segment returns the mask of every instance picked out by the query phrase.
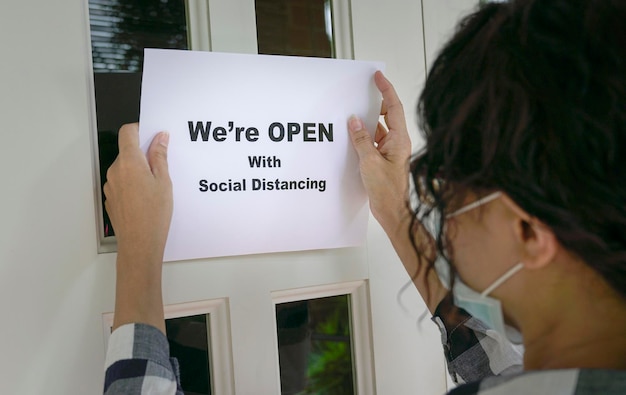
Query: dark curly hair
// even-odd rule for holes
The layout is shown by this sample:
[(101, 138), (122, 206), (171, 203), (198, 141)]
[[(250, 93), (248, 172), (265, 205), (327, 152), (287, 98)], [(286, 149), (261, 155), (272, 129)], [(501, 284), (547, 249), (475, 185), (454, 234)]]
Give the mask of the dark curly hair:
[[(421, 202), (430, 201), (431, 205), (419, 204), (413, 223), (431, 220), (435, 212), (445, 212), (450, 200), (449, 186), (454, 184), (455, 198), (469, 191), (481, 193), (497, 190), (505, 192), (523, 209), (550, 227), (561, 244), (598, 272), (617, 291), (626, 299), (626, 0), (520, 0), (501, 3), (487, 3), (462, 21), (453, 37), (440, 52), (430, 71), (418, 104), (418, 113), (426, 144), (411, 160), (411, 173)], [(436, 238), (439, 251), (443, 256), (445, 242), (440, 230)], [(425, 255), (423, 246), (417, 246), (418, 254)]]

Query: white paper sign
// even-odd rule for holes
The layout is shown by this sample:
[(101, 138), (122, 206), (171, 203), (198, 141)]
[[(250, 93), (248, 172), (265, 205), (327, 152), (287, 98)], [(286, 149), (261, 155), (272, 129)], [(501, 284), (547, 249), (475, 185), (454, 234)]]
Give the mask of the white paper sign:
[(148, 49), (145, 53), (142, 86), (140, 121), (140, 139), (144, 151), (157, 132), (165, 130), (170, 133), (168, 160), (174, 191), (174, 211), (165, 253), (165, 261), (271, 252), (334, 248), (359, 245), (364, 241), (368, 216), (367, 197), (361, 182), (356, 154), (350, 142), (346, 124), (351, 114), (363, 118), (370, 131), (374, 131), (380, 109), (381, 98), (373, 82), (374, 71), (384, 68), (381, 63), (311, 58)]

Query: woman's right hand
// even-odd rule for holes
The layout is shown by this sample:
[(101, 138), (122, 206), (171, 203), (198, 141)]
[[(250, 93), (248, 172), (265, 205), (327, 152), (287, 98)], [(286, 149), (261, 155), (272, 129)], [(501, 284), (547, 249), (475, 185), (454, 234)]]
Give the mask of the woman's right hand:
[(411, 153), (411, 145), (402, 104), (392, 84), (378, 71), (374, 76), (376, 85), (382, 94), (383, 100), (381, 111), (388, 129), (379, 122), (373, 139), (360, 120), (354, 116), (349, 120), (348, 127), (353, 145), (358, 154), (361, 177), (368, 194), (372, 213), (384, 229), (413, 283), (426, 303), (430, 311), (434, 312), (437, 306), (447, 293), (436, 272), (430, 266), (426, 260), (434, 260), (435, 254), (431, 236), (420, 223), (414, 223), (415, 245), (422, 249), (422, 256), (416, 253), (409, 231), (414, 213), (409, 206), (409, 164)]
[(411, 214), (407, 205), (409, 184), (409, 161), (411, 153), (411, 142), (407, 130), (403, 106), (393, 86), (379, 70), (374, 75), (375, 82), (383, 97), (381, 112), (388, 129), (383, 124), (379, 122), (373, 139), (361, 120), (353, 116), (348, 123), (348, 127), (353, 145), (357, 152), (362, 179), (370, 200), (370, 208), (374, 216), (387, 232), (393, 232), (402, 218)]

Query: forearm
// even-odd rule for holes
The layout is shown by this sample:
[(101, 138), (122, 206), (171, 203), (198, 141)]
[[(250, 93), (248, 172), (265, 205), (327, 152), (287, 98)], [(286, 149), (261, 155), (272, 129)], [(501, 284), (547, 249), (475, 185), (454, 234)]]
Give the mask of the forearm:
[[(351, 140), (359, 158), (359, 168), (363, 183), (370, 199), (370, 207), (374, 216), (386, 232), (403, 264), (432, 313), (445, 294), (445, 290), (434, 270), (430, 270), (427, 260), (416, 253), (409, 231), (413, 214), (407, 204), (409, 197), (409, 162), (411, 155), (411, 142), (406, 125), (403, 107), (393, 86), (380, 72), (376, 72), (373, 78), (383, 97), (381, 112), (387, 127), (379, 122), (373, 138), (359, 119), (353, 116), (348, 123)], [(426, 233), (415, 242), (421, 250), (423, 246), (428, 254), (433, 248)]]
[[(391, 242), (405, 269), (411, 278), (414, 285), (427, 305), (430, 312), (433, 313), (441, 301), (447, 293), (447, 290), (441, 282), (434, 268), (429, 269), (429, 264), (426, 259), (426, 254), (431, 253), (432, 247), (428, 246), (423, 246), (422, 254), (418, 255), (412, 242), (409, 232), (413, 216), (412, 212), (404, 203), (391, 210), (387, 210), (384, 214), (380, 214), (377, 218)], [(423, 231), (422, 229), (415, 231), (417, 247), (424, 243), (424, 238), (419, 238)]]
[(119, 155), (107, 172), (107, 181), (103, 188), (106, 197), (105, 206), (116, 232), (118, 245), (114, 329), (129, 323), (142, 323), (151, 325), (165, 332), (161, 284), (163, 254), (170, 224), (173, 206), (172, 188), (167, 165), (167, 147), (170, 136), (166, 133), (158, 133), (152, 141), (146, 155), (139, 147), (138, 124), (123, 125), (118, 136)]
[(165, 333), (165, 328), (161, 285), (162, 277), (162, 263), (158, 254), (145, 254), (122, 250), (118, 252), (117, 263), (116, 296), (114, 324), (113, 329), (128, 323), (141, 323), (151, 325)]

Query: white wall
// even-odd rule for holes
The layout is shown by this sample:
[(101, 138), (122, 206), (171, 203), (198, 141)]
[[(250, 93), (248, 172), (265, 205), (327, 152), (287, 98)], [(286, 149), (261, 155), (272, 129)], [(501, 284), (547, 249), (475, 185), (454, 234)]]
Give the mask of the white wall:
[(0, 177), (4, 181), (1, 195), (2, 225), (0, 233), (0, 310), (3, 315), (0, 327), (0, 394), (88, 394), (101, 392), (102, 364), (104, 355), (100, 313), (109, 309), (113, 302), (113, 255), (96, 255), (93, 178), (89, 124), (89, 99), (87, 89), (86, 26), (85, 12), (81, 0), (64, 1), (2, 2), (0, 9), (0, 24), (3, 51), (0, 66), (0, 118), (2, 125)]
[[(97, 254), (95, 211), (95, 185), (92, 154), (89, 81), (86, 0), (33, 1), (3, 1), (0, 7), (0, 29), (3, 51), (0, 66), (0, 119), (2, 126), (0, 149), (1, 210), (0, 245), (0, 311), (3, 315), (0, 327), (0, 394), (99, 394), (102, 389), (104, 352), (102, 313), (113, 311), (115, 254)], [(223, 296), (228, 287), (254, 287), (255, 276), (263, 276), (263, 265), (281, 269), (295, 263), (306, 269), (313, 261), (322, 260), (335, 279), (350, 281), (355, 273), (371, 282), (376, 384), (379, 394), (440, 393), (444, 390), (444, 373), (438, 337), (428, 319), (418, 327), (415, 316), (425, 308), (415, 292), (408, 291), (400, 296), (410, 312), (404, 312), (396, 300), (397, 293), (408, 279), (380, 228), (372, 223), (366, 249), (332, 253), (314, 252), (167, 264), (164, 271), (165, 302), (172, 303)], [(391, 37), (421, 36), (421, 5), (415, 0), (376, 1), (372, 0), (353, 0), (356, 58), (385, 60), (388, 64), (388, 74), (394, 81), (410, 81), (397, 88), (406, 105), (409, 125), (415, 125), (413, 110), (424, 72), (423, 45), (419, 40), (410, 48), (399, 46)], [(235, 278), (211, 278), (221, 267), (235, 264), (248, 274)], [(354, 257), (368, 259), (369, 266), (352, 263), (336, 264)], [(240, 312), (258, 307), (241, 300)], [(305, 286), (307, 273), (304, 268), (299, 273)]]
[(429, 68), (435, 58), (438, 50), (451, 37), (454, 32), (454, 27), (459, 20), (473, 10), (477, 5), (480, 0), (422, 0), (424, 16), (424, 27), (426, 62)]

